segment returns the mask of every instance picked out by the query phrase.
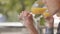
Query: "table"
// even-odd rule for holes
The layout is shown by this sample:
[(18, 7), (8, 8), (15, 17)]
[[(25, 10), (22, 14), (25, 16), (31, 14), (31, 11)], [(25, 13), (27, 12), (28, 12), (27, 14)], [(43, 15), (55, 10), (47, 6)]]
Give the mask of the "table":
[(0, 22), (0, 28), (9, 27), (18, 27), (22, 28), (23, 27), (24, 29), (24, 25), (22, 23), (18, 22)]

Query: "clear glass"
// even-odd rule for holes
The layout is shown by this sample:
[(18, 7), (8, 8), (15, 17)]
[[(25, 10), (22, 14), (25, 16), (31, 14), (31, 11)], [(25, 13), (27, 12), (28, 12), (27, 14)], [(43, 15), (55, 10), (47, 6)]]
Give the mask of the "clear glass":
[(46, 5), (41, 1), (43, 0), (37, 0), (33, 5), (31, 9), (32, 14), (39, 15), (37, 14), (42, 14), (40, 16), (34, 19), (35, 23), (35, 25), (40, 34), (43, 34), (43, 29), (41, 27), (40, 22), (40, 18), (45, 17), (43, 15), (46, 11), (47, 13), (47, 9)]

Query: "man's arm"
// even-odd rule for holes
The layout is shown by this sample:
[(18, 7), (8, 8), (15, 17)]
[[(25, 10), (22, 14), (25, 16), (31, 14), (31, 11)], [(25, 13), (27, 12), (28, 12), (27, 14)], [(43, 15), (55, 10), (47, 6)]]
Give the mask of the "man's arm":
[(38, 32), (34, 26), (35, 25), (31, 25), (27, 27), (28, 30), (30, 34), (38, 34)]
[[(24, 24), (26, 28), (27, 28), (30, 33), (31, 34), (38, 34), (38, 32), (35, 27), (33, 23), (33, 19), (32, 16), (33, 18), (32, 14), (28, 13), (27, 11), (23, 11), (20, 15), (19, 18), (21, 18), (24, 20)], [(23, 18), (24, 18), (25, 19), (23, 19)]]

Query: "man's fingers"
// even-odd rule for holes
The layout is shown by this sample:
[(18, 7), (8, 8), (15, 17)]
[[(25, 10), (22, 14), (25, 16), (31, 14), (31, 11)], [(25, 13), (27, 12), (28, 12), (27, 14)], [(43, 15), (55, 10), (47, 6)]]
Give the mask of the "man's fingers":
[(18, 16), (19, 19), (23, 19), (23, 10)]
[(28, 16), (30, 14), (26, 11), (23, 12), (24, 17)]
[(21, 14), (20, 12), (19, 19), (28, 20), (33, 20), (32, 14), (30, 14), (30, 13), (26, 11), (22, 11), (22, 12)]
[(29, 14), (28, 16), (28, 20), (29, 19), (33, 21), (33, 17), (32, 14)]
[(32, 14), (29, 14), (28, 17), (31, 18), (33, 17)]

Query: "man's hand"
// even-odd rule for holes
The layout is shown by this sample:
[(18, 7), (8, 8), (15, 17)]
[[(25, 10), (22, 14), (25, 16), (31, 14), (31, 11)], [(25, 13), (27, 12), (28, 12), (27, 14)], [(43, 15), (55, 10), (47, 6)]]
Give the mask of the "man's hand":
[(26, 11), (22, 11), (22, 12), (19, 17), (19, 19), (23, 19), (24, 20), (24, 24), (28, 30), (29, 30), (30, 34), (38, 34), (38, 32), (35, 27), (34, 28), (33, 21), (32, 14), (31, 14)]
[(54, 23), (54, 18), (52, 16), (50, 17), (45, 18), (46, 21), (49, 28), (53, 27)]
[(30, 13), (26, 11), (22, 11), (22, 13), (20, 13), (19, 19), (22, 19), (24, 21), (24, 25), (27, 26), (33, 25), (33, 17), (31, 13), (30, 15)]

